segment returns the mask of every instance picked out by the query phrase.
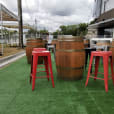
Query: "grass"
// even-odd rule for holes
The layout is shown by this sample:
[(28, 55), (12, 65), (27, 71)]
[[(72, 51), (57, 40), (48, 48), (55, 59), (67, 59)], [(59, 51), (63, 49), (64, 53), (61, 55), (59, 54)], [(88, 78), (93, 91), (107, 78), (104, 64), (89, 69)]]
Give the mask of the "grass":
[[(19, 60), (0, 70), (0, 114), (114, 114), (114, 101), (113, 103), (114, 95), (114, 88), (110, 79), (109, 84), (109, 90), (107, 94), (105, 91), (104, 86), (104, 82), (100, 80), (97, 80), (96, 82), (92, 79), (89, 80), (89, 84), (85, 89), (85, 83), (87, 71), (84, 72), (84, 75), (82, 80), (74, 81), (67, 81), (59, 80), (57, 79), (57, 75), (56, 66), (53, 58), (52, 57), (53, 65), (53, 70), (54, 76), (55, 88), (52, 88), (51, 80), (49, 83), (46, 79), (37, 79), (36, 82), (35, 89), (32, 93), (32, 87), (29, 83), (29, 81), (30, 65), (27, 64), (26, 57), (23, 57), (23, 58)], [(100, 70), (102, 70), (102, 66), (101, 64)]]

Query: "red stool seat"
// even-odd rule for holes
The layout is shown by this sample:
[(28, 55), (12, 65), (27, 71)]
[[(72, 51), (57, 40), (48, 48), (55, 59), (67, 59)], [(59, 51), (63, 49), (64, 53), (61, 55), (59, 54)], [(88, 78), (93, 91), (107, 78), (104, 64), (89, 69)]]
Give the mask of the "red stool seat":
[(33, 51), (45, 51), (47, 49), (45, 48), (33, 48)]
[[(47, 49), (45, 48), (33, 48), (33, 51), (38, 51), (36, 52), (41, 51), (45, 51)], [(31, 62), (31, 69), (30, 78), (30, 82), (31, 84), (32, 76), (31, 75), (33, 67), (33, 62)], [(30, 61), (33, 61), (33, 57), (32, 55), (32, 60)], [(38, 67), (41, 68), (45, 68), (43, 67)], [(40, 65), (42, 65), (41, 63)]]
[[(34, 90), (35, 86), (35, 79), (38, 78), (47, 78), (49, 82), (49, 78), (51, 77), (52, 83), (53, 88), (54, 86), (54, 82), (52, 69), (51, 56), (50, 52), (48, 51), (32, 51), (33, 60), (32, 61), (32, 70), (31, 68), (32, 72), (31, 70), (32, 85), (32, 90)], [(42, 56), (43, 58), (45, 67), (45, 71), (41, 71), (37, 72), (37, 70), (38, 58)], [(46, 72), (47, 75), (45, 76), (36, 77), (36, 73), (40, 73), (38, 72)], [(50, 70), (50, 74), (49, 72)]]
[[(108, 75), (108, 62), (110, 61), (108, 61), (110, 58), (111, 72), (112, 74), (111, 75), (112, 77), (111, 78), (113, 81), (113, 86), (114, 84), (114, 80), (113, 69), (112, 56), (112, 52), (110, 51), (93, 51), (91, 55), (89, 66), (87, 78), (85, 86), (87, 86), (89, 78), (94, 78), (94, 80), (99, 79), (104, 80), (105, 87), (105, 91), (108, 92), (108, 78), (109, 80)], [(98, 70), (99, 63), (100, 57), (103, 57), (103, 61), (104, 73), (104, 78), (103, 79), (101, 78), (97, 78)], [(90, 76), (91, 67), (93, 59), (94, 56), (95, 58), (95, 76), (93, 77), (94, 76)]]

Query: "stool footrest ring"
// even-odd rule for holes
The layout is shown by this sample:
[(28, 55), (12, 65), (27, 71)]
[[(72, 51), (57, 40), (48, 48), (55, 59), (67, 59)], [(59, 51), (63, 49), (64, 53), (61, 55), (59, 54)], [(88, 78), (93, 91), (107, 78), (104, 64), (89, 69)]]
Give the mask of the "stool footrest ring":
[(40, 76), (38, 77), (35, 78), (43, 78), (52, 77), (50, 76)]
[[(96, 74), (103, 74), (104, 76), (104, 73), (99, 72)], [(94, 75), (95, 73), (96, 72), (91, 73)], [(110, 76), (111, 76), (111, 74), (107, 75)]]
[(99, 78), (91, 76), (88, 77), (96, 79), (105, 80), (103, 78)]
[(43, 72), (47, 72), (45, 71), (39, 71), (36, 73)]

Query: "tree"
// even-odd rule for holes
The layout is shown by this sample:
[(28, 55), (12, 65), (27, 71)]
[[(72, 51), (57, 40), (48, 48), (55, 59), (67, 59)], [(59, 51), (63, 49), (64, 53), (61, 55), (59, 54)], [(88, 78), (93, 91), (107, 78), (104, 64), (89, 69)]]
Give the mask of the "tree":
[(59, 35), (63, 33), (59, 30), (55, 30), (57, 31), (53, 32), (53, 35), (55, 39), (57, 39), (57, 35)]
[(34, 29), (29, 29), (28, 32), (28, 34), (36, 34), (37, 31)]
[(80, 23), (82, 24), (79, 24), (79, 29), (78, 27), (79, 33), (79, 35), (84, 36), (86, 35), (88, 30), (87, 31), (88, 24), (84, 23)]
[(63, 25), (59, 27), (62, 33), (62, 34), (66, 35), (67, 33), (67, 27), (64, 25)]
[(83, 36), (87, 34), (87, 30), (88, 24), (84, 23), (81, 23), (77, 25), (69, 25), (65, 26), (65, 25), (60, 26), (60, 31), (63, 35), (67, 35), (80, 36), (80, 35)]
[(48, 30), (45, 29), (43, 30), (38, 31), (40, 32), (40, 34), (44, 35), (49, 34)]

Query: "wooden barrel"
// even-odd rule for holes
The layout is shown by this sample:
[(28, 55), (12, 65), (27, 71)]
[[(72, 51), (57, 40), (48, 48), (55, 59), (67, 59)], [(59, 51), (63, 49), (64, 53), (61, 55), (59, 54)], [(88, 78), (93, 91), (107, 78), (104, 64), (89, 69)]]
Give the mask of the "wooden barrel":
[(45, 48), (47, 48), (47, 43), (49, 42), (45, 39), (43, 39), (43, 43)]
[(52, 42), (52, 44), (57, 44), (58, 40), (57, 39), (53, 39)]
[(55, 45), (55, 49), (57, 44), (58, 44), (58, 41), (59, 40), (56, 39), (52, 40), (52, 45)]
[(82, 78), (84, 69), (85, 57), (84, 45), (83, 40), (81, 37), (74, 37), (70, 38), (59, 38), (58, 40), (58, 44), (56, 50), (56, 64), (58, 75), (59, 78), (67, 80), (77, 80)]
[[(31, 64), (31, 60), (33, 48), (43, 48), (44, 46), (43, 40), (39, 38), (35, 39), (28, 39), (27, 41), (26, 48), (26, 52), (27, 60), (28, 64)], [(40, 57), (38, 61), (39, 64), (42, 64), (42, 58)]]

